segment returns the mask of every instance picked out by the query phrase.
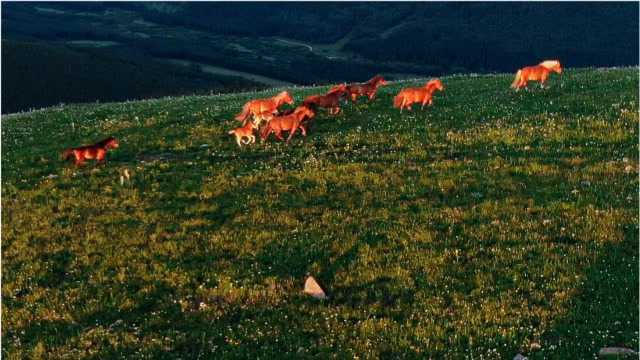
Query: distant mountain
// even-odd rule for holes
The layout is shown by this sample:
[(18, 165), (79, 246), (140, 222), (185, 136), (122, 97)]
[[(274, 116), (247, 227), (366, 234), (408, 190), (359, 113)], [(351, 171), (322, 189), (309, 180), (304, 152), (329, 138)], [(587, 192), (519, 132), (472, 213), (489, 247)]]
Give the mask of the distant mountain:
[[(232, 91), (290, 83), (307, 84), (365, 80), (375, 73), (382, 73), (392, 78), (434, 75), (457, 72), (511, 72), (523, 65), (557, 57), (567, 67), (638, 65), (638, 3), (297, 3), (107, 2), (83, 3), (4, 3), (2, 7), (3, 112), (70, 101), (117, 100), (124, 98), (208, 91)], [(56, 85), (55, 95), (44, 90), (43, 80)], [(61, 58), (68, 58), (73, 65), (60, 68)]]

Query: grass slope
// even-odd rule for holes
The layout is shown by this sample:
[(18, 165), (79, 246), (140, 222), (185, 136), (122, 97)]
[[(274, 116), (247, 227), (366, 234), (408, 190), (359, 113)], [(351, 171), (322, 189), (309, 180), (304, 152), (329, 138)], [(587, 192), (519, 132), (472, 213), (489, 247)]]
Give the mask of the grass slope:
[[(3, 355), (7, 357), (200, 357), (233, 358), (257, 357), (512, 358), (518, 351), (533, 358), (590, 358), (603, 346), (620, 345), (638, 349), (638, 68), (569, 70), (551, 81), (551, 89), (513, 93), (508, 87), (513, 75), (445, 77), (446, 92), (437, 94), (433, 108), (400, 114), (390, 106), (392, 95), (409, 82), (384, 87), (375, 103), (346, 106), (342, 117), (319, 116), (307, 139), (296, 137), (290, 146), (272, 140), (239, 150), (226, 132), (237, 123), (231, 118), (248, 99), (277, 92), (163, 99), (128, 103), (74, 105), (2, 119), (2, 303)], [(121, 138), (121, 147), (110, 154), (108, 166), (77, 169), (62, 164), (58, 154), (65, 147), (98, 140), (109, 134)], [(306, 274), (315, 275), (331, 297), (322, 303), (302, 295), (301, 290)], [(324, 88), (293, 90), (297, 101)], [(121, 186), (118, 178), (125, 168), (133, 172), (131, 182)]]

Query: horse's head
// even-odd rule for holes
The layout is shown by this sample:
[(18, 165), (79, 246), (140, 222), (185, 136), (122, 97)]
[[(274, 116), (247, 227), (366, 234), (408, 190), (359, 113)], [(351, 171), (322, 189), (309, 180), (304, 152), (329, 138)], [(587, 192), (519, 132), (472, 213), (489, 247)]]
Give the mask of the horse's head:
[(118, 140), (113, 137), (109, 137), (103, 141), (105, 148), (118, 148), (119, 146)]
[(540, 63), (540, 66), (542, 66), (546, 68), (559, 74), (563, 73), (562, 72), (562, 68), (560, 62), (557, 60), (548, 60)]
[(293, 104), (294, 101), (292, 97), (287, 91), (283, 91), (277, 95), (278, 99), (283, 103), (289, 104)]
[(444, 87), (440, 79), (433, 79), (431, 80), (425, 84), (425, 88), (429, 89), (432, 91), (438, 90), (439, 91), (443, 91), (444, 89)]
[(308, 107), (303, 105), (298, 107), (297, 107), (295, 111), (294, 112), (299, 120), (301, 120), (305, 118), (311, 118), (315, 116), (315, 112)]
[(375, 86), (387, 85), (387, 83), (385, 79), (380, 75), (376, 75), (375, 77), (370, 80), (369, 79), (369, 83)]

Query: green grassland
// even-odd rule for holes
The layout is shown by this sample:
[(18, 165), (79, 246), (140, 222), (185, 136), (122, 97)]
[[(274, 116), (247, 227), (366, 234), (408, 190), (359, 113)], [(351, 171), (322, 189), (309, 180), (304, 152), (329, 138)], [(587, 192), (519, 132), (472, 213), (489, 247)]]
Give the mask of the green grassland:
[[(424, 81), (395, 83), (383, 88), (374, 102), (345, 106), (343, 114), (332, 118), (323, 112), (316, 118), (307, 138), (296, 136), (288, 146), (273, 139), (240, 149), (226, 132), (238, 124), (233, 118), (247, 99), (275, 94), (278, 88), (261, 93), (173, 98), (124, 103), (72, 105), (2, 118), (2, 356), (8, 358), (150, 358), (459, 358), (510, 359), (519, 352), (533, 359), (592, 359), (602, 346), (638, 347), (638, 68), (568, 70), (550, 80), (550, 88), (516, 92), (509, 90), (512, 75), (451, 76), (443, 78), (446, 90), (436, 94), (433, 107), (401, 114), (390, 105), (399, 88)], [(109, 154), (107, 166), (88, 165), (78, 170), (60, 160), (61, 149), (100, 140), (110, 134), (120, 139), (121, 147)], [(318, 301), (301, 293), (306, 275), (314, 275), (328, 292), (329, 300)], [(297, 88), (292, 91), (296, 101), (327, 88)], [(132, 180), (120, 185), (120, 176), (128, 168)]]

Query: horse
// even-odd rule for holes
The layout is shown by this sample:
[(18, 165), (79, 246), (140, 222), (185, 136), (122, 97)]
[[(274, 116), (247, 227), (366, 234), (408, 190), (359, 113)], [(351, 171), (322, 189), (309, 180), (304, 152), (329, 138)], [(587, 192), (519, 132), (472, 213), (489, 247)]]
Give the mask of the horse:
[(373, 100), (376, 94), (378, 87), (383, 85), (387, 85), (387, 83), (381, 75), (377, 75), (371, 79), (363, 84), (351, 84), (346, 87), (347, 93), (350, 98), (354, 104), (359, 96), (366, 96), (369, 98), (369, 102)]
[(243, 126), (250, 115), (256, 116), (260, 114), (269, 113), (274, 114), (282, 104), (293, 104), (293, 99), (287, 91), (284, 91), (270, 98), (251, 100), (244, 105), (242, 111), (234, 118), (239, 121), (243, 121)]
[(75, 166), (79, 167), (84, 164), (84, 161), (88, 159), (94, 159), (101, 163), (106, 163), (106, 154), (109, 149), (114, 149), (120, 147), (118, 142), (113, 136), (91, 145), (89, 145), (66, 149), (62, 154), (63, 160), (65, 161), (71, 158), (75, 158)]
[(527, 87), (527, 81), (540, 81), (542, 89), (546, 81), (552, 71), (561, 74), (562, 70), (561, 63), (557, 60), (546, 60), (535, 66), (525, 67), (517, 71), (516, 75), (511, 87), (517, 90)]
[(440, 79), (432, 79), (423, 86), (423, 87), (407, 88), (402, 89), (394, 98), (393, 106), (396, 108), (400, 108), (401, 113), (404, 107), (411, 111), (411, 105), (414, 103), (421, 103), (422, 105), (421, 109), (423, 109), (425, 105), (432, 105), (433, 100), (432, 99), (433, 94), (436, 90), (443, 91), (444, 87)]
[(281, 131), (290, 131), (287, 141), (285, 142), (289, 143), (294, 134), (299, 127), (302, 132), (303, 136), (306, 136), (306, 129), (302, 122), (315, 116), (315, 112), (306, 106), (302, 105), (297, 107), (292, 114), (281, 116), (273, 116), (262, 131), (261, 136), (262, 142), (273, 132), (278, 140), (284, 140), (281, 135)]
[[(243, 144), (247, 145), (255, 142), (255, 137), (253, 134), (253, 130), (257, 128), (256, 124), (253, 122), (246, 122), (245, 126), (234, 129), (227, 133), (231, 135), (235, 135), (236, 142), (239, 147)], [(246, 142), (242, 141), (243, 138), (247, 138)]]
[(340, 106), (340, 100), (346, 92), (346, 84), (341, 84), (331, 88), (325, 95), (312, 95), (304, 99), (303, 104), (305, 106), (316, 109), (319, 107), (328, 108), (331, 115), (337, 115), (341, 111)]

